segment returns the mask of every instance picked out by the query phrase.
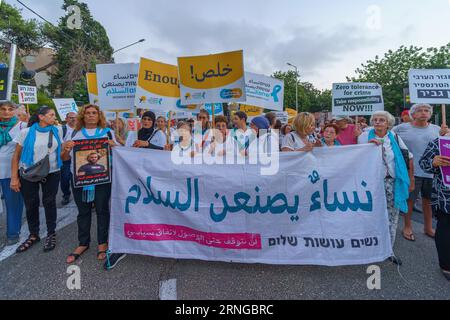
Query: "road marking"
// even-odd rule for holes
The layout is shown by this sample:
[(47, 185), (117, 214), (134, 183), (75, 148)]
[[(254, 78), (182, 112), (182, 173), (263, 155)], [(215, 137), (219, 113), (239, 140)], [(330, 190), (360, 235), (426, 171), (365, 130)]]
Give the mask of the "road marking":
[(177, 300), (177, 290), (176, 279), (168, 279), (170, 280), (160, 281), (159, 288), (159, 299), (162, 300)]
[[(57, 208), (57, 224), (56, 231), (57, 231), (75, 222), (77, 217), (78, 212), (77, 208), (73, 202), (64, 207), (64, 208)], [(0, 262), (8, 258), (16, 253), (16, 249), (20, 246), (20, 243), (24, 242), (27, 238), (29, 233), (27, 224), (26, 222), (22, 224), (20, 242), (12, 246), (6, 246), (0, 253)], [(45, 216), (43, 208), (40, 208), (40, 231), (41, 229), (40, 236), (41, 238), (45, 238), (47, 232)]]

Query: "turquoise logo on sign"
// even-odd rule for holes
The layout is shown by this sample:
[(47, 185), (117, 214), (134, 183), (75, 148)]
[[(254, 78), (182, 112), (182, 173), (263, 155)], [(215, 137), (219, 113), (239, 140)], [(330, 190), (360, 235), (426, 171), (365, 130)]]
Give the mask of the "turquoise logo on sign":
[(271, 94), (271, 95), (274, 99), (274, 102), (279, 102), (279, 100), (278, 95), (282, 88), (280, 85), (276, 85), (273, 89), (273, 90)]
[(214, 108), (215, 114), (218, 114), (223, 112), (223, 107), (222, 103), (214, 103), (216, 104), (206, 104), (204, 105), (204, 109), (207, 110), (210, 115), (212, 115), (212, 106), (214, 105)]

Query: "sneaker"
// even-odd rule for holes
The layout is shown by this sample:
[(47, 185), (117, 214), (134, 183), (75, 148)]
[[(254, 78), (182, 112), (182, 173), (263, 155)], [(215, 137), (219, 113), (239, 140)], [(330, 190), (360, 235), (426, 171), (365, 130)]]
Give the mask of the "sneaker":
[(62, 206), (64, 206), (70, 203), (70, 195), (68, 196), (64, 196), (62, 202), (61, 201)]
[(107, 254), (107, 256), (106, 260), (104, 264), (104, 270), (108, 271), (109, 270), (113, 269), (118, 263), (120, 261), (126, 257), (126, 254), (122, 253), (115, 253), (111, 254)]

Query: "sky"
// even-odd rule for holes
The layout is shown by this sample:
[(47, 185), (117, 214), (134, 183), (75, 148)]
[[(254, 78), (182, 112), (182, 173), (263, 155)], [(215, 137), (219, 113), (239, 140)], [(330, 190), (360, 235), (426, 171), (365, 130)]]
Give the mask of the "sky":
[[(115, 63), (139, 62), (140, 56), (167, 63), (176, 64), (177, 57), (199, 55), (244, 49), (244, 64), (246, 71), (270, 75), (279, 70), (284, 71), (293, 70), (286, 62), (298, 66), (302, 81), (310, 82), (319, 89), (331, 89), (332, 83), (345, 82), (347, 76), (354, 76), (356, 68), (377, 55), (382, 56), (389, 50), (397, 50), (400, 46), (439, 47), (450, 43), (450, 0), (341, 0), (337, 1), (323, 0), (281, 0), (276, 1), (240, 0), (83, 0), (89, 7), (94, 18), (104, 26), (115, 50), (143, 38), (147, 41), (115, 53)], [(61, 7), (63, 0), (21, 0), (55, 25), (64, 13)], [(30, 12), (23, 8), (23, 16), (27, 18), (37, 18)], [(14, 0), (6, 0), (9, 4), (21, 5)]]

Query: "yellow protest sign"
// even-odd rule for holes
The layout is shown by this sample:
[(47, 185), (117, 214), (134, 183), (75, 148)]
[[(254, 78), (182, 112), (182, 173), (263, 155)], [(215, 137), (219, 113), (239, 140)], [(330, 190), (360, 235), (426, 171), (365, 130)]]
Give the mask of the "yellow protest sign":
[(87, 85), (89, 97), (89, 100), (90, 104), (98, 105), (99, 100), (98, 97), (98, 89), (97, 78), (96, 73), (86, 73)]
[(193, 104), (214, 103), (224, 103), (245, 101), (245, 78), (243, 62), (243, 50), (202, 56), (184, 57), (178, 58), (178, 63), (181, 97), (181, 101), (183, 105)]
[(244, 104), (240, 104), (240, 106), (239, 110), (246, 113), (248, 117), (253, 117), (257, 116), (262, 115), (263, 111), (263, 109), (258, 107)]

